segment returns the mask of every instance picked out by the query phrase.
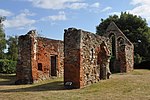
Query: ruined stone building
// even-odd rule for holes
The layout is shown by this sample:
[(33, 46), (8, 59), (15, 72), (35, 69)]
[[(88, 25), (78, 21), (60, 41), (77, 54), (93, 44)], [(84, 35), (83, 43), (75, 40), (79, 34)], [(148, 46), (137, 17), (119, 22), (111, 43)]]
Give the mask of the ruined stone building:
[(111, 44), (112, 50), (111, 49), (112, 53), (111, 55), (113, 56), (113, 58), (110, 64), (111, 64), (110, 67), (111, 71), (114, 72), (128, 72), (133, 70), (134, 58), (134, 46), (122, 32), (116, 25), (113, 21), (108, 27), (106, 31), (105, 37), (108, 37), (110, 39), (112, 46)]
[(17, 79), (16, 84), (24, 84), (36, 82), (36, 81), (41, 80), (48, 79), (54, 76), (57, 77), (63, 76), (63, 64), (64, 54), (63, 50), (64, 46), (63, 45), (63, 41), (58, 40), (54, 40), (36, 36), (36, 31), (32, 30), (25, 35), (20, 36), (19, 39), (19, 54), (17, 66), (16, 71)]
[[(128, 72), (132, 70), (133, 70), (134, 59), (134, 55), (133, 50), (134, 49), (133, 45), (126, 37), (116, 25), (112, 22), (108, 27), (104, 36), (100, 36), (89, 32), (78, 29), (72, 28), (67, 29), (69, 30), (65, 30), (64, 39), (64, 45), (65, 43), (64, 52), (65, 57), (64, 62), (64, 84), (69, 85), (67, 84), (71, 84), (73, 86), (70, 88), (81, 88), (85, 86), (96, 82), (100, 80), (101, 79), (106, 79), (107, 70), (106, 66), (108, 65), (112, 73), (115, 72)], [(103, 51), (101, 45), (104, 43), (102, 42), (106, 43), (106, 49), (109, 49), (111, 52), (110, 63), (107, 58), (102, 55), (105, 55), (107, 51)]]
[(105, 79), (109, 78), (107, 74), (109, 68), (112, 73), (117, 72), (128, 72), (133, 70), (133, 63), (134, 65), (133, 56), (133, 49), (134, 49), (133, 45), (126, 37), (116, 25), (112, 22), (108, 27), (104, 36), (100, 36), (80, 29), (70, 28), (66, 29), (64, 35), (64, 42), (59, 40), (54, 40), (36, 36), (35, 31), (31, 31), (25, 35), (19, 36), (19, 55), (17, 67), (17, 79), (16, 83), (20, 84), (31, 83), (35, 82), (39, 80), (48, 79), (54, 76), (57, 77), (64, 77), (64, 86), (67, 88), (81, 88), (96, 82), (100, 81), (101, 79)]
[(99, 36), (79, 29), (80, 30), (73, 28), (69, 28), (67, 31), (66, 29), (64, 43), (65, 44), (64, 53), (65, 57), (64, 62), (64, 83), (71, 82), (72, 82), (72, 87), (75, 88), (79, 88), (83, 87), (92, 83), (94, 83), (100, 80), (100, 65), (98, 65), (102, 62), (98, 59), (101, 58), (98, 56), (100, 52), (100, 44), (104, 41), (107, 43), (109, 43), (108, 46), (109, 47), (111, 46), (109, 42), (109, 40), (108, 38)]

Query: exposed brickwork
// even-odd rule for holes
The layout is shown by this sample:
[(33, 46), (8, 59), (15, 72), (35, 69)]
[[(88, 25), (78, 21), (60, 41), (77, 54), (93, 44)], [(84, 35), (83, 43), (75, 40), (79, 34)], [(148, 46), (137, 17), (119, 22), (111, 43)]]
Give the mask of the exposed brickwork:
[[(96, 82), (100, 80), (101, 79), (105, 79), (109, 78), (107, 74), (108, 72), (112, 73), (109, 70), (109, 66), (112, 72), (128, 72), (133, 70), (133, 63), (134, 65), (133, 56), (133, 49), (134, 49), (133, 45), (113, 22), (108, 26), (108, 27), (104, 36), (99, 36), (79, 29), (71, 28), (65, 30), (64, 41), (65, 46), (64, 51), (65, 55), (64, 66), (65, 73), (64, 71), (64, 83), (65, 87), (74, 88), (81, 88), (85, 86)], [(111, 52), (111, 61), (109, 62), (110, 57), (109, 52)], [(102, 46), (103, 42), (105, 44)], [(68, 86), (68, 83), (72, 83), (70, 84)]]
[[(64, 45), (65, 43), (64, 52), (64, 57), (65, 55), (64, 64), (64, 85), (67, 82), (73, 82), (74, 89), (75, 88), (79, 88), (80, 86), (80, 72), (83, 73), (82, 71), (84, 71), (80, 68), (81, 64), (80, 66), (81, 62), (81, 58), (80, 55), (81, 57), (80, 50), (81, 35), (80, 32), (78, 30), (70, 29), (70, 30), (65, 32), (64, 37)], [(71, 32), (73, 33), (70, 33)], [(75, 35), (72, 35), (73, 34)]]
[(133, 57), (133, 49), (134, 49), (133, 45), (126, 37), (116, 25), (112, 22), (108, 27), (104, 36), (100, 36), (80, 29), (70, 28), (65, 31), (64, 38), (64, 42), (59, 40), (54, 40), (41, 37), (37, 37), (35, 31), (31, 31), (25, 35), (19, 36), (19, 54), (17, 68), (17, 79), (16, 84), (23, 84), (32, 83), (41, 80), (48, 79), (53, 76), (58, 77), (64, 76), (64, 86), (67, 88), (81, 88), (91, 84), (97, 82), (101, 79), (105, 79), (109, 78), (107, 73), (111, 74), (111, 72), (128, 72), (133, 70), (133, 66), (134, 62)]
[(51, 67), (53, 66), (50, 66), (52, 62), (51, 61), (52, 58), (50, 57), (54, 57), (54, 58), (56, 57), (57, 66), (56, 71), (56, 76), (63, 76), (63, 42), (58, 40), (54, 40), (40, 37), (41, 38), (36, 39), (38, 40), (37, 50), (38, 48), (37, 57), (37, 63), (40, 64), (41, 62), (42, 66), (42, 70), (38, 70), (38, 77), (39, 79), (48, 78), (51, 76)]
[(73, 88), (81, 88), (92, 83), (99, 81), (100, 77), (100, 64), (101, 62), (98, 57), (100, 53), (100, 44), (105, 40), (108, 45), (108, 47), (110, 47), (109, 42), (107, 38), (96, 35), (82, 30), (78, 30), (74, 28), (69, 28), (69, 29), (65, 31), (64, 39), (65, 41), (65, 58), (64, 63), (65, 61), (64, 70), (65, 70), (64, 75), (64, 85), (66, 82), (70, 82), (74, 83), (72, 85)]
[(16, 75), (17, 73), (17, 79), (16, 84), (21, 84), (32, 83), (41, 80), (48, 79), (53, 76), (59, 77), (61, 76), (62, 78), (63, 74), (63, 63), (64, 65), (63, 58), (64, 60), (63, 47), (64, 47), (63, 42), (59, 40), (55, 40), (39, 37), (36, 36), (36, 32), (35, 31), (31, 31), (24, 35), (20, 36), (19, 39), (19, 55)]

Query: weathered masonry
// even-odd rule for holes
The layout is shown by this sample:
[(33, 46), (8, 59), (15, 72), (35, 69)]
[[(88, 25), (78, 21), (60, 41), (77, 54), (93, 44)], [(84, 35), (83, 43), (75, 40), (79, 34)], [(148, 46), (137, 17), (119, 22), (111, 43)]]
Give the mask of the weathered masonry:
[(104, 79), (108, 79), (111, 73), (120, 72), (128, 72), (133, 70), (134, 58), (134, 52), (133, 54), (134, 49), (133, 45), (121, 31), (113, 21), (108, 27), (104, 36), (100, 36), (80, 29), (73, 28), (69, 28), (65, 30), (64, 37), (64, 41), (50, 39), (36, 36), (37, 35), (35, 30), (30, 31), (25, 35), (19, 36), (19, 54), (17, 66), (16, 71), (17, 77), (16, 84), (24, 84), (33, 83), (40, 80), (48, 79), (52, 77), (64, 77), (64, 86), (67, 88), (81, 88)]
[(19, 54), (17, 66), (16, 71), (17, 79), (16, 84), (26, 84), (35, 82), (39, 80), (49, 79), (50, 78), (54, 76), (57, 77), (63, 76), (63, 66), (64, 62), (63, 61), (64, 57), (63, 50), (63, 41), (58, 40), (54, 40), (36, 36), (36, 31), (32, 30), (25, 35), (20, 36), (19, 39)]
[(69, 82), (71, 83), (72, 81), (72, 85), (71, 88), (79, 88), (83, 87), (92, 83), (94, 83), (100, 80), (100, 65), (102, 61), (101, 62), (100, 56), (99, 58), (100, 53), (104, 53), (106, 52), (101, 52), (100, 45), (103, 41), (106, 42), (108, 47), (110, 47), (109, 39), (108, 38), (99, 36), (79, 29), (79, 30), (74, 28), (70, 28), (67, 30), (65, 30), (64, 40), (65, 46), (64, 50), (65, 54), (64, 65), (64, 83), (66, 86)]
[(112, 52), (111, 57), (112, 55), (112, 58), (110, 64), (110, 68), (111, 72), (128, 72), (133, 70), (134, 62), (134, 47), (133, 45), (128, 39), (116, 25), (113, 21), (112, 24), (111, 22), (106, 31), (106, 32), (105, 36), (109, 38), (111, 42)]
[[(108, 27), (106, 32), (104, 36), (99, 36), (79, 29), (71, 28), (65, 30), (64, 41), (65, 46), (64, 49), (64, 53), (65, 57), (64, 62), (64, 84), (66, 88), (81, 88), (85, 86), (96, 82), (100, 80), (101, 79), (107, 79), (106, 74), (107, 76), (107, 67), (108, 65), (112, 73), (115, 72), (128, 72), (132, 70), (133, 70), (133, 63), (134, 65), (133, 56), (133, 49), (134, 49), (133, 45), (113, 22), (108, 26)], [(109, 61), (109, 50), (111, 52), (110, 63)], [(105, 43), (105, 47), (101, 47), (102, 45), (104, 46)], [(107, 54), (108, 56), (103, 56)]]

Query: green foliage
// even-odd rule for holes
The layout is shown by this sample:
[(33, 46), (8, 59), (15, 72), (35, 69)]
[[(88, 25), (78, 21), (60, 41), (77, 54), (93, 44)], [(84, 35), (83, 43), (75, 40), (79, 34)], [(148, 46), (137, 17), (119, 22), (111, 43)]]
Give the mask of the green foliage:
[(135, 54), (134, 58), (134, 62), (137, 64), (140, 64), (142, 61), (142, 56), (141, 58), (139, 54)]
[(7, 57), (9, 60), (17, 61), (18, 55), (18, 37), (17, 36), (13, 37), (11, 35), (7, 41), (8, 48)]
[(2, 21), (6, 20), (5, 19), (5, 17), (1, 17), (0, 15), (0, 59), (6, 58), (4, 56), (4, 49), (6, 48), (6, 44), (5, 33), (4, 33)]
[(101, 23), (96, 27), (97, 31), (97, 34), (102, 35), (104, 34), (108, 26), (112, 21), (116, 23), (116, 24), (120, 29), (134, 45), (134, 53), (139, 55), (145, 60), (146, 60), (150, 59), (150, 29), (147, 24), (146, 20), (141, 18), (140, 16), (135, 15), (124, 12), (124, 13), (122, 12), (120, 16), (117, 15), (109, 16), (109, 18), (103, 19), (101, 19)]
[(16, 66), (17, 62), (15, 61), (5, 59), (1, 59), (0, 62), (0, 73), (10, 73), (8, 74), (13, 73), (15, 73), (16, 69)]
[[(18, 53), (18, 37), (17, 36), (13, 37), (14, 36), (9, 36), (8, 40), (5, 39), (5, 32), (4, 31), (2, 22), (5, 20), (5, 17), (0, 17), (0, 59), (5, 59), (6, 58), (10, 60), (17, 61)], [(6, 43), (8, 46), (8, 51), (5, 55), (4, 51), (6, 48)]]
[(117, 22), (119, 18), (117, 15), (112, 15), (114, 16), (109, 16), (109, 18), (105, 19), (101, 19), (101, 23), (95, 28), (97, 29), (96, 32), (97, 34), (102, 36), (105, 32), (107, 28), (110, 23), (110, 22), (114, 21), (113, 22), (117, 23)]
[[(0, 72), (3, 73), (14, 73), (16, 69), (16, 63), (18, 56), (18, 47), (17, 49), (18, 44), (18, 40), (17, 36), (13, 37), (11, 35), (7, 41), (5, 38), (5, 33), (4, 31), (2, 22), (5, 20), (5, 17), (1, 17), (0, 15), (0, 60), (1, 58), (0, 63)], [(4, 51), (6, 48), (6, 42), (8, 46), (8, 51), (6, 54)], [(8, 59), (5, 59), (6, 58)]]

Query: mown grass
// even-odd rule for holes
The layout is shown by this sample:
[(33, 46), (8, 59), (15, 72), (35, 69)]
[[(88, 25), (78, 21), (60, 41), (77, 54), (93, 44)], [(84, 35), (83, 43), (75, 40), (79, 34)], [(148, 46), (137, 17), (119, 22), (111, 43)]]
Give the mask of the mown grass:
[[(13, 79), (15, 79), (15, 75), (4, 75), (0, 74), (0, 99), (3, 100), (150, 100), (150, 70), (134, 70), (133, 72), (125, 74), (113, 74), (109, 80), (103, 80), (99, 82), (81, 89), (64, 90), (63, 85), (63, 79), (61, 78), (43, 81), (42, 82), (31, 85), (12, 85)], [(10, 83), (11, 85), (8, 84)]]

